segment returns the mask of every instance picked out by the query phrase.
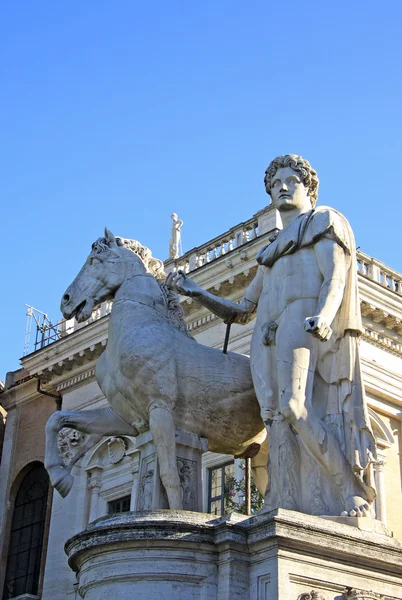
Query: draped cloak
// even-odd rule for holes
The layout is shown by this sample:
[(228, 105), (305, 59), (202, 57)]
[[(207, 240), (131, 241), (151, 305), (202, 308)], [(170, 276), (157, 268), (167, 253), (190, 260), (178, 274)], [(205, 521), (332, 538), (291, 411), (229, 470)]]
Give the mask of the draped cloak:
[(300, 249), (312, 246), (323, 238), (329, 238), (341, 246), (345, 253), (347, 269), (343, 299), (334, 320), (331, 324), (332, 334), (330, 341), (325, 343), (328, 350), (324, 356), (326, 367), (328, 391), (327, 408), (324, 421), (334, 432), (342, 450), (357, 477), (361, 481), (367, 500), (372, 501), (375, 497), (371, 465), (376, 454), (374, 437), (371, 429), (362, 379), (359, 350), (359, 337), (362, 332), (362, 324), (358, 292), (355, 243), (353, 233), (349, 224), (343, 215), (330, 207), (318, 207), (298, 217), (282, 230), (274, 241), (260, 251), (256, 259), (259, 264), (269, 268), (283, 256), (295, 253)]

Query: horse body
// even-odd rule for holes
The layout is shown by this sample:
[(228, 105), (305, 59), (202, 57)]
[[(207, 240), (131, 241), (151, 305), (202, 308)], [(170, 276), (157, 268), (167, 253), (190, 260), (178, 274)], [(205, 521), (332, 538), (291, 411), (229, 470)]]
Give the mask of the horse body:
[(113, 306), (109, 326), (110, 332), (122, 323), (129, 323), (120, 336), (109, 339), (107, 349), (98, 360), (96, 372), (98, 384), (111, 405), (124, 420), (138, 429), (137, 424), (142, 421), (145, 428), (149, 422), (148, 416), (152, 406), (162, 406), (174, 412), (175, 426), (208, 438), (210, 451), (240, 455), (253, 443), (261, 443), (265, 438), (265, 429), (260, 418), (259, 406), (255, 398), (248, 357), (234, 353), (224, 354), (218, 350), (201, 345), (183, 334), (155, 311), (131, 301), (123, 309), (125, 316), (122, 320), (120, 306)]
[[(47, 431), (47, 466), (53, 485), (64, 495), (70, 490), (72, 482), (71, 475), (58, 464), (54, 451), (56, 432), (66, 425), (88, 433), (111, 435), (124, 434), (135, 435), (147, 429), (151, 430), (157, 452), (162, 482), (166, 490), (170, 508), (181, 508), (180, 483), (176, 465), (175, 428), (183, 429), (207, 438), (210, 451), (241, 456), (254, 444), (256, 449), (264, 442), (266, 435), (253, 387), (248, 357), (233, 353), (226, 354), (198, 343), (173, 322), (159, 284), (138, 254), (116, 242), (114, 236), (106, 231), (106, 238), (95, 243), (86, 263), (63, 297), (62, 312), (68, 319), (75, 313), (77, 320), (85, 320), (95, 305), (107, 297), (114, 296), (114, 303), (109, 319), (108, 344), (96, 365), (96, 379), (111, 407), (100, 412), (95, 421), (90, 415), (93, 411), (61, 411), (58, 416), (52, 416)], [(261, 450), (253, 459), (257, 485), (263, 493), (266, 482), (266, 448), (264, 444)]]

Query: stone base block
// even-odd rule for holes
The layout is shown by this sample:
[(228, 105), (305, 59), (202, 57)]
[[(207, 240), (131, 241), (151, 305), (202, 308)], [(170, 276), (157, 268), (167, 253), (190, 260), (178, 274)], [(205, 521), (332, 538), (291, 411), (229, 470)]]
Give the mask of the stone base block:
[[(202, 490), (200, 485), (201, 479), (201, 464), (202, 454), (208, 450), (208, 441), (195, 434), (182, 430), (176, 430), (176, 445), (177, 465), (180, 478), (184, 511), (202, 511)], [(136, 447), (140, 452), (140, 475), (139, 486), (135, 506), (137, 511), (168, 508), (168, 502), (165, 490), (160, 479), (157, 455), (151, 432), (147, 431), (136, 437)]]
[(200, 513), (164, 510), (129, 513), (99, 519), (68, 541), (66, 547), (70, 566), (77, 572), (79, 594), (86, 600), (132, 600), (279, 600), (402, 600), (402, 546), (398, 541), (384, 534), (366, 531), (350, 525), (280, 509), (248, 519), (235, 514), (222, 518)]

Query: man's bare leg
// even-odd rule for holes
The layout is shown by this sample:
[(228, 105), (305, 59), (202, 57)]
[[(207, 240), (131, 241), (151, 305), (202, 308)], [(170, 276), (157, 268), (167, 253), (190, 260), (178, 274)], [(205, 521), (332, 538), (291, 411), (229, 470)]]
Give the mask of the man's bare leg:
[(276, 341), (277, 349), (277, 365), (280, 411), (283, 416), (295, 429), (299, 434), (303, 442), (323, 469), (331, 476), (338, 487), (344, 502), (345, 511), (352, 516), (370, 516), (370, 507), (368, 502), (362, 495), (364, 491), (342, 451), (334, 434), (316, 414), (311, 404), (312, 390), (316, 368), (317, 356), (317, 346), (320, 342), (304, 331), (302, 319), (298, 318), (299, 307), (296, 307), (296, 315), (289, 314), (280, 324), (277, 333)]

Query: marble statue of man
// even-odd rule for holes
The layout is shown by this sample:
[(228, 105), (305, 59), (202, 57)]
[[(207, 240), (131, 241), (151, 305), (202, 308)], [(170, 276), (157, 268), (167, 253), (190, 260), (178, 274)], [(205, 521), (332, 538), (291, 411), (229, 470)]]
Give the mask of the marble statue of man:
[(265, 497), (265, 510), (280, 507), (317, 515), (370, 516), (375, 493), (371, 479), (371, 465), (375, 455), (375, 444), (369, 421), (360, 367), (358, 338), (362, 331), (357, 284), (356, 253), (353, 233), (345, 217), (330, 207), (316, 207), (319, 181), (316, 173), (307, 160), (297, 155), (283, 155), (274, 159), (267, 168), (264, 180), (267, 192), (282, 218), (283, 228), (277, 237), (260, 251), (257, 257), (258, 268), (254, 279), (239, 304), (217, 297), (202, 289), (183, 273), (172, 276), (171, 280), (180, 292), (194, 298), (227, 322), (245, 323), (256, 315), (256, 322), (251, 343), (250, 355), (253, 380), (269, 439), (268, 485)]
[(181, 228), (183, 224), (183, 221), (179, 219), (176, 213), (173, 213), (171, 216), (172, 221), (171, 232), (171, 236), (169, 244), (169, 257), (175, 259), (179, 257), (180, 248)]

